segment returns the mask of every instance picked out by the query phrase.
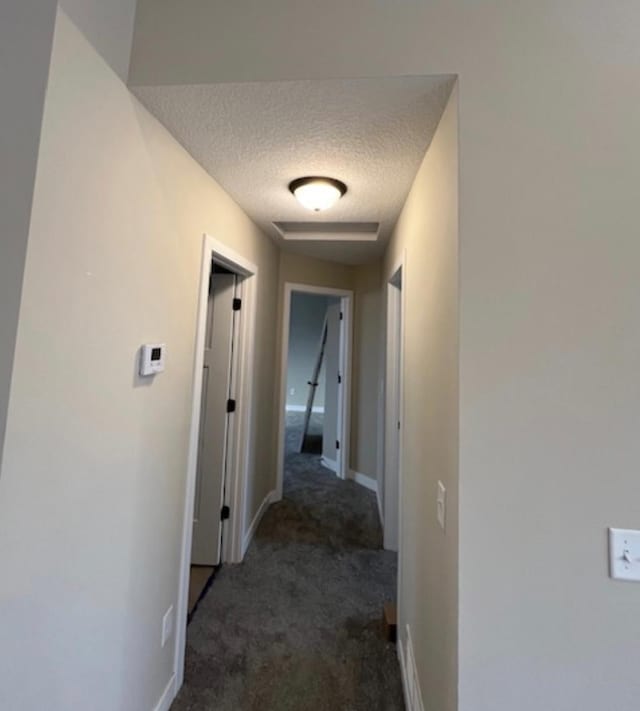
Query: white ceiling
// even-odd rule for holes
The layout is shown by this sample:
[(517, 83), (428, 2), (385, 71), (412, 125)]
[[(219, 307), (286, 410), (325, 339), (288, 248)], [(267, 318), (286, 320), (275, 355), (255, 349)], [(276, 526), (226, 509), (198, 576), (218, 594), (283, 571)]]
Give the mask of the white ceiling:
[[(267, 234), (288, 251), (356, 265), (373, 260), (382, 253), (449, 97), (453, 79), (445, 76), (358, 79), (132, 87), (136, 95)], [(334, 228), (330, 240), (285, 241), (273, 222), (380, 222), (378, 240), (337, 241)], [(340, 179), (349, 186), (346, 194), (333, 208), (317, 215), (300, 206), (286, 187), (292, 179), (307, 175), (323, 175)]]

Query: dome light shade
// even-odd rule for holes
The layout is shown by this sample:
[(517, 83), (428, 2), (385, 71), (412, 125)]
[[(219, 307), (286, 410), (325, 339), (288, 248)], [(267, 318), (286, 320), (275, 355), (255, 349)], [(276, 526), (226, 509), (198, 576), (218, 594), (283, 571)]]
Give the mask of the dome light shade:
[(315, 176), (310, 176), (296, 179), (289, 184), (289, 189), (301, 205), (310, 210), (318, 212), (329, 208), (335, 204), (347, 191), (347, 187), (343, 182), (331, 178)]

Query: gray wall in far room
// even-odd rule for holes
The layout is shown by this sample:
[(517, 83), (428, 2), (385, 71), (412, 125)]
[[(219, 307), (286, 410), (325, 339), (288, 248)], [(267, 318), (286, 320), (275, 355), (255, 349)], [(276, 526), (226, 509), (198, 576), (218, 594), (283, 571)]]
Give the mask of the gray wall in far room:
[[(291, 300), (290, 327), (288, 353), (287, 392), (286, 403), (287, 407), (306, 407), (309, 389), (308, 382), (311, 378), (318, 353), (327, 306), (336, 299), (322, 295), (293, 292)], [(318, 381), (314, 403), (314, 407), (324, 407), (325, 399), (325, 368), (323, 363)]]

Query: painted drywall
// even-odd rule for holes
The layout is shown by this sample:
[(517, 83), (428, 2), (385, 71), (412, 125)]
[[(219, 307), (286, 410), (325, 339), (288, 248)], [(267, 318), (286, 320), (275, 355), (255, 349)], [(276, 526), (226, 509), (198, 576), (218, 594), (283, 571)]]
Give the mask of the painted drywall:
[[(256, 407), (253, 421), (248, 521), (273, 485), (274, 433), (272, 416), (278, 259), (275, 247), (135, 99), (63, 11), (59, 9), (39, 155), (0, 485), (0, 629), (12, 646), (0, 666), (0, 708), (27, 711), (49, 710), (152, 711), (172, 674), (173, 643), (160, 647), (162, 616), (177, 597), (202, 236), (207, 231), (259, 266), (254, 390)], [(151, 381), (135, 377), (138, 346), (151, 340), (167, 343), (166, 371)]]
[[(640, 688), (636, 662), (640, 624), (636, 614), (639, 586), (612, 583), (607, 577), (606, 526), (638, 527), (640, 395), (638, 377), (640, 291), (638, 287), (637, 191), (640, 180), (640, 84), (639, 3), (603, 3), (598, 0), (476, 3), (471, 0), (369, 0), (197, 2), (162, 3), (140, 0), (152, 20), (139, 28), (134, 71), (140, 82), (185, 83), (453, 73), (459, 74), (460, 214), (460, 711), (575, 711), (636, 711)], [(434, 517), (435, 507), (427, 502), (424, 515)], [(430, 286), (425, 282), (419, 297), (424, 302)]]
[[(286, 404), (288, 408), (306, 408), (309, 392), (309, 385), (318, 355), (329, 300), (327, 296), (298, 292), (293, 292), (291, 297)], [(324, 408), (325, 398), (325, 362), (323, 361), (313, 403), (314, 408)]]
[(0, 465), (2, 457), (6, 420), (27, 244), (45, 93), (48, 75), (56, 9), (56, 0), (7, 0), (0, 5), (0, 133)]
[(352, 290), (354, 285), (354, 267), (334, 262), (330, 262), (301, 255), (284, 252), (280, 252), (279, 278), (281, 290), (284, 295), (284, 283), (289, 282), (339, 289)]
[(372, 478), (377, 480), (379, 469), (378, 423), (382, 416), (382, 402), (380, 397), (382, 390), (382, 357), (384, 350), (384, 320), (382, 316), (381, 261), (357, 267), (354, 276), (355, 293), (354, 304), (354, 345), (353, 360), (358, 366), (353, 370), (352, 395), (351, 450), (350, 449), (351, 468)]
[(322, 455), (331, 462), (337, 462), (338, 454), (336, 443), (341, 439), (338, 429), (338, 397), (337, 376), (339, 372), (340, 354), (340, 301), (333, 300), (327, 307), (326, 373), (327, 391), (325, 401), (325, 412), (323, 422), (323, 432)]
[[(400, 644), (406, 644), (406, 625), (410, 626), (414, 652), (423, 698), (428, 699), (431, 708), (453, 711), (457, 708), (458, 534), (458, 293), (457, 96), (454, 92), (447, 106), (396, 227), (385, 260), (383, 273), (385, 282), (391, 278), (398, 263), (403, 258), (402, 292), (404, 313), (402, 410), (401, 414), (400, 537), (401, 541), (399, 619)], [(439, 526), (434, 515), (438, 480), (446, 486), (447, 514), (444, 532)]]
[(87, 40), (125, 83), (128, 76), (137, 0), (110, 0), (106, 2), (102, 0), (59, 0), (59, 5), (73, 21), (77, 28), (81, 30)]

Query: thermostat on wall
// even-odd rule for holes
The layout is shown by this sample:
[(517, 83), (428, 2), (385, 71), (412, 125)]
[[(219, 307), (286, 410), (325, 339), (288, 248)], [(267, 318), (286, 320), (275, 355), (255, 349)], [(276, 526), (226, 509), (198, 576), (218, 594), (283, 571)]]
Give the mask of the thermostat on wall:
[(140, 367), (139, 372), (141, 376), (150, 376), (163, 371), (165, 367), (165, 344), (144, 344), (140, 350)]

